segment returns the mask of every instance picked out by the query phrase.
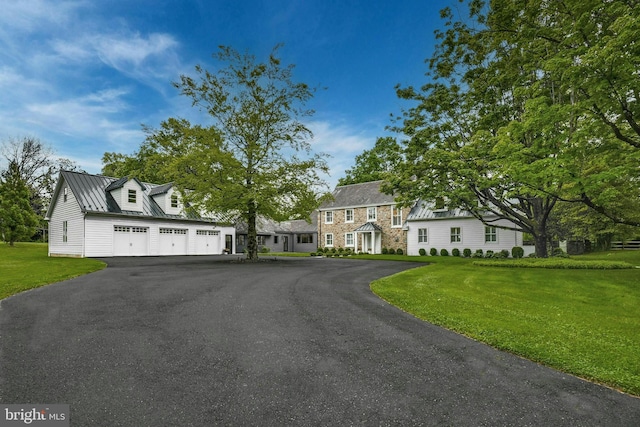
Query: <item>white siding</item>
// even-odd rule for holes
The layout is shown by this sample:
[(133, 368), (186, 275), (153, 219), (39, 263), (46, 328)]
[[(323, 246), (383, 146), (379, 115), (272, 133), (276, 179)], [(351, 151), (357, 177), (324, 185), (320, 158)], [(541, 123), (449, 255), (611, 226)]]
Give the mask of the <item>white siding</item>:
[(175, 215), (181, 215), (183, 212), (183, 206), (181, 202), (181, 198), (178, 196), (178, 207), (171, 207), (171, 198), (174, 193), (177, 195), (179, 194), (172, 187), (165, 193), (159, 194), (152, 196), (154, 200), (166, 214)]
[[(66, 182), (64, 182), (61, 188), (49, 221), (49, 255), (83, 256), (84, 225), (83, 214), (77, 201), (74, 195)], [(67, 241), (63, 243), (63, 222), (67, 220)], [(66, 190), (67, 200), (64, 200)]]
[(235, 228), (230, 226), (224, 227), (186, 221), (167, 221), (152, 219), (88, 215), (86, 219), (86, 246), (85, 257), (108, 257), (113, 256), (114, 226), (149, 227), (149, 255), (154, 256), (161, 255), (160, 244), (160, 228), (172, 228), (187, 229), (187, 255), (199, 254), (196, 245), (196, 230), (219, 230), (219, 237), (219, 254), (224, 248), (224, 239), (226, 234), (232, 235), (235, 242)]
[[(131, 179), (122, 186), (123, 187), (110, 191), (112, 196), (122, 210), (141, 212), (143, 211), (143, 197), (145, 197), (143, 191), (138, 183), (135, 180)], [(136, 203), (129, 203), (128, 198), (129, 190), (133, 190), (136, 191)]]
[[(452, 249), (457, 248), (462, 253), (463, 249), (468, 248), (475, 252), (478, 248), (484, 251), (491, 250), (495, 252), (505, 249), (509, 251), (515, 246), (522, 246), (522, 232), (497, 228), (497, 242), (485, 242), (485, 224), (474, 218), (452, 218), (446, 219), (423, 221), (410, 221), (407, 238), (408, 255), (419, 255), (419, 249), (424, 248), (428, 255), (431, 248), (436, 248), (439, 254), (441, 249), (447, 249), (451, 255)], [(461, 242), (451, 243), (451, 230), (454, 226), (461, 229)], [(417, 230), (425, 227), (428, 231), (428, 243), (418, 243), (418, 231)], [(499, 220), (495, 225), (512, 225), (508, 220)]]

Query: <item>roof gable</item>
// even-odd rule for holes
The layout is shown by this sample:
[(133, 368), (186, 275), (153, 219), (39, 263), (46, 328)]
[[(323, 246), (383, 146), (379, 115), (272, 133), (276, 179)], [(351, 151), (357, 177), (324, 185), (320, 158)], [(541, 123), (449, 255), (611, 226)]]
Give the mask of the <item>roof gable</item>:
[(374, 181), (370, 182), (336, 187), (333, 193), (333, 200), (324, 203), (319, 209), (326, 210), (349, 207), (362, 207), (367, 206), (390, 205), (395, 203), (394, 196), (382, 193), (380, 189), (383, 181)]

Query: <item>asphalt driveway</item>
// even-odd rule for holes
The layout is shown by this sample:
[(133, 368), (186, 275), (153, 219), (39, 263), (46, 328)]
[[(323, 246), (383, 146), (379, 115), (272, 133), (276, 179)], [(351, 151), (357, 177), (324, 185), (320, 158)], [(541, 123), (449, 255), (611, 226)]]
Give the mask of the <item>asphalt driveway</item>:
[(0, 302), (0, 403), (69, 403), (72, 426), (334, 425), (636, 426), (640, 421), (640, 400), (538, 365), (420, 321), (380, 300), (368, 290), (371, 280), (417, 266), (409, 263), (336, 259), (286, 258), (255, 264), (227, 262), (232, 257), (113, 258), (105, 270), (14, 296)]

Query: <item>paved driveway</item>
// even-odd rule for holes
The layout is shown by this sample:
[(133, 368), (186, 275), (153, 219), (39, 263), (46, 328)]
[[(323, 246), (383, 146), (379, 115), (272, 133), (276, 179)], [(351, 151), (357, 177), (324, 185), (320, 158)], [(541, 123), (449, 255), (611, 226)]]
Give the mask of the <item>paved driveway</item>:
[(640, 399), (583, 381), (496, 350), (411, 317), (373, 296), (368, 287), (370, 281), (417, 265), (404, 263), (333, 259), (290, 258), (258, 264), (228, 263), (229, 257), (171, 257), (108, 260), (109, 268), (91, 275), (34, 290), (0, 302), (0, 403), (69, 403), (72, 426), (335, 425), (402, 425), (637, 426), (640, 419)]

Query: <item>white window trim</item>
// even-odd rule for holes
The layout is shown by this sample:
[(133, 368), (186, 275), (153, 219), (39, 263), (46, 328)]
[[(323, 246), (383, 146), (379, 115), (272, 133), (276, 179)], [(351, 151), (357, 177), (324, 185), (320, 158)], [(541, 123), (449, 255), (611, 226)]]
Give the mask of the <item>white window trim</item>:
[[(345, 247), (355, 247), (355, 233), (351, 232), (347, 233), (345, 233), (344, 237)], [(351, 235), (352, 244), (351, 242), (349, 245), (347, 237), (349, 235)]]
[[(485, 226), (484, 235), (484, 240), (485, 244), (498, 244), (498, 228), (494, 226)], [(493, 241), (489, 240), (487, 240), (487, 234), (488, 236), (487, 229), (488, 228), (493, 228), (494, 230), (495, 238), (497, 238)]]
[[(128, 189), (127, 196), (127, 203), (132, 204), (137, 204), (137, 191), (134, 189)], [(130, 200), (133, 198), (133, 201)]]
[[(462, 227), (450, 227), (450, 243), (452, 244), (456, 243), (461, 244), (463, 241), (463, 232)], [(458, 233), (459, 239), (459, 241), (452, 241), (451, 236), (452, 238), (452, 229), (453, 229), (456, 228), (459, 230), (459, 235)]]
[[(367, 207), (367, 222), (376, 222), (377, 220), (377, 207)], [(370, 218), (369, 210), (372, 209), (373, 209), (373, 219)]]
[[(353, 223), (355, 215), (354, 214), (354, 209), (350, 208), (346, 208), (348, 209), (345, 209), (345, 223)], [(349, 221), (347, 214), (350, 210), (351, 214), (351, 218)]]
[[(334, 237), (333, 233), (325, 233), (325, 246), (328, 247), (333, 247), (334, 245)], [(331, 242), (331, 244), (328, 243), (329, 236), (330, 236)]]
[[(402, 226), (403, 221), (402, 214), (402, 208), (396, 208), (396, 207), (392, 205), (391, 208), (391, 227), (394, 228), (401, 228)], [(398, 225), (394, 225), (394, 213), (395, 211), (399, 211), (400, 215), (400, 222)]]
[[(333, 211), (326, 211), (325, 214), (325, 224), (333, 224)], [(331, 217), (331, 218), (330, 222), (327, 217), (328, 215), (329, 213)]]
[[(418, 228), (417, 236), (418, 240), (418, 244), (428, 244), (429, 240), (429, 235), (428, 228), (424, 227), (426, 228)], [(425, 230), (425, 235), (426, 239), (423, 241), (420, 240), (420, 230)]]
[(63, 221), (62, 226), (62, 242), (64, 243), (68, 243), (68, 221)]

